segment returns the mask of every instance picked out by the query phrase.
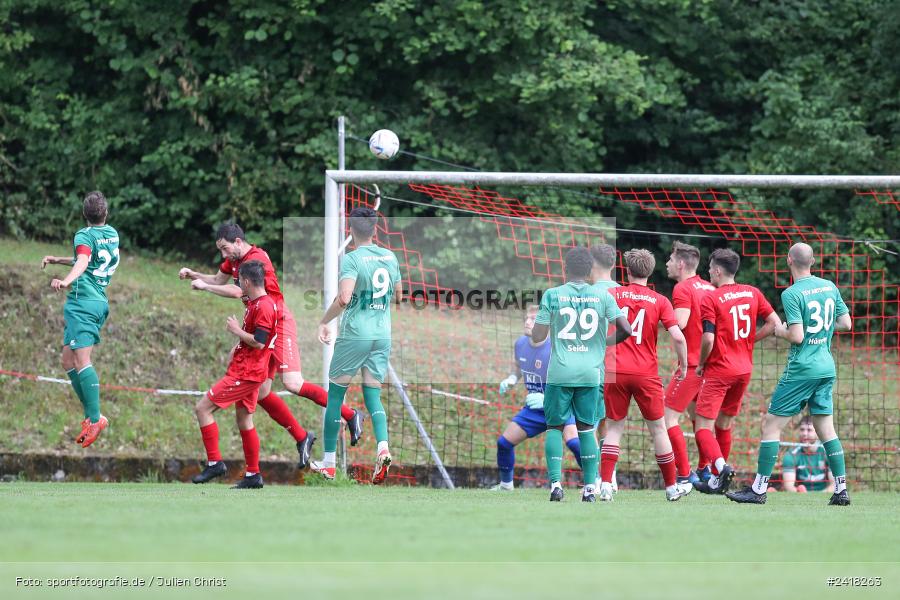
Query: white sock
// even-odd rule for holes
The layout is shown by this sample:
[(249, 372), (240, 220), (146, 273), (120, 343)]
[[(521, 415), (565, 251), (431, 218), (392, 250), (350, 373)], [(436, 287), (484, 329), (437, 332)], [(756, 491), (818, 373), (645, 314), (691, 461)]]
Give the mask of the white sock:
[(245, 473), (245, 477), (250, 477), (257, 474), (256, 472), (252, 472), (248, 471)]
[(839, 493), (847, 489), (846, 482), (846, 478), (843, 476), (839, 477), (835, 477), (835, 493)]
[(717, 471), (721, 472), (725, 465), (726, 465), (726, 460), (722, 457), (720, 457), (715, 460), (715, 467)]
[(208, 461), (208, 466), (212, 466), (218, 463), (220, 461)]
[(323, 463), (326, 468), (334, 468), (336, 464), (336, 452), (324, 452), (323, 457)]
[(551, 482), (551, 490), (555, 489), (556, 488), (561, 488), (561, 485), (559, 481), (555, 481), (557, 482)]
[(514, 482), (506, 482), (500, 481), (500, 486), (501, 488), (506, 490), (510, 490), (514, 489)]
[(758, 494), (763, 494), (767, 492), (769, 477), (756, 474), (755, 479), (752, 485), (753, 491)]
[(583, 495), (592, 494), (595, 492), (595, 485), (593, 484), (588, 484), (584, 486), (583, 491)]
[(378, 445), (377, 446), (376, 453), (379, 454), (383, 451), (388, 451), (388, 442), (386, 441), (381, 441), (376, 444)]

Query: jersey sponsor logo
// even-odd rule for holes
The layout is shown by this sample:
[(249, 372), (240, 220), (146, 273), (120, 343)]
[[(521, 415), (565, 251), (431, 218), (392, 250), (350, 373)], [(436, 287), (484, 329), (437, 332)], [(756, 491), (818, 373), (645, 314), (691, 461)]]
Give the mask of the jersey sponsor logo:
[(727, 292), (723, 294), (719, 297), (720, 303), (723, 303), (727, 301), (735, 300), (743, 298), (754, 298), (754, 293), (750, 289), (745, 291), (735, 292)]

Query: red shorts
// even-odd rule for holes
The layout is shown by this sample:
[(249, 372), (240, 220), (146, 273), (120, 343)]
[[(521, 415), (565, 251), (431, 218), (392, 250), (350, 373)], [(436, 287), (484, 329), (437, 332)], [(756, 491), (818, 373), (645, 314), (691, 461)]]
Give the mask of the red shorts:
[(277, 324), (273, 350), (275, 368), (273, 372), (270, 366), (270, 378), (277, 372), (301, 372), (301, 362), (300, 351), (297, 341), (296, 323), (290, 311), (284, 308), (283, 317)]
[(743, 397), (750, 383), (751, 374), (747, 374), (725, 377), (712, 377), (704, 376), (703, 381), (697, 399), (696, 414), (707, 419), (716, 419), (720, 412), (730, 416), (736, 416), (740, 409)]
[(654, 421), (664, 416), (663, 388), (661, 378), (657, 376), (650, 376), (634, 374), (618, 373), (611, 378), (614, 382), (607, 383), (604, 387), (604, 399), (606, 410), (606, 417), (615, 421), (619, 421), (627, 417), (631, 397), (634, 397), (644, 419)]
[(665, 392), (665, 406), (679, 413), (683, 413), (689, 404), (697, 398), (702, 383), (702, 379), (696, 375), (696, 366), (689, 366), (687, 372), (685, 379), (679, 381), (676, 376), (678, 372), (677, 368), (673, 373), (672, 378)]
[(259, 389), (263, 382), (258, 382), (242, 380), (226, 374), (222, 379), (216, 382), (207, 393), (207, 398), (217, 406), (224, 409), (235, 403), (240, 403), (250, 413), (254, 413), (257, 403), (257, 397)]

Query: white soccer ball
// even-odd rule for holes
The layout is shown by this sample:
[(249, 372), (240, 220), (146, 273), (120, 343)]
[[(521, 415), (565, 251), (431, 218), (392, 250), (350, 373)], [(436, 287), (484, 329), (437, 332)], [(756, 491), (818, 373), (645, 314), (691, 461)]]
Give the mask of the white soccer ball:
[(369, 140), (369, 148), (373, 155), (380, 159), (389, 159), (394, 157), (400, 149), (399, 140), (397, 136), (393, 131), (386, 129), (381, 129), (372, 134)]

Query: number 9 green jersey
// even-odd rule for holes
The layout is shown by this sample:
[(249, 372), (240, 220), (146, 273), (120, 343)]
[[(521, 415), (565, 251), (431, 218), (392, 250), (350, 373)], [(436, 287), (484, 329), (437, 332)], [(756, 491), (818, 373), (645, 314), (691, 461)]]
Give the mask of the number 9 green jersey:
[(353, 295), (340, 320), (338, 337), (343, 339), (372, 340), (391, 339), (391, 325), (390, 308), (395, 286), (401, 278), (398, 261), (393, 252), (375, 245), (366, 245), (346, 254), (342, 260), (339, 281), (350, 279), (355, 281)]
[(119, 265), (120, 256), (119, 249), (119, 236), (114, 227), (107, 225), (85, 227), (75, 234), (73, 244), (74, 259), (78, 258), (79, 248), (86, 248), (90, 251), (88, 267), (85, 271), (72, 285), (68, 296), (68, 300), (90, 300), (107, 302), (106, 289), (112, 276)]
[(804, 328), (804, 339), (800, 344), (791, 346), (787, 365), (783, 376), (784, 380), (827, 378), (836, 376), (833, 357), (830, 350), (836, 318), (849, 312), (835, 284), (828, 280), (813, 276), (809, 276), (798, 280), (783, 292), (781, 297), (788, 326), (799, 323)]

